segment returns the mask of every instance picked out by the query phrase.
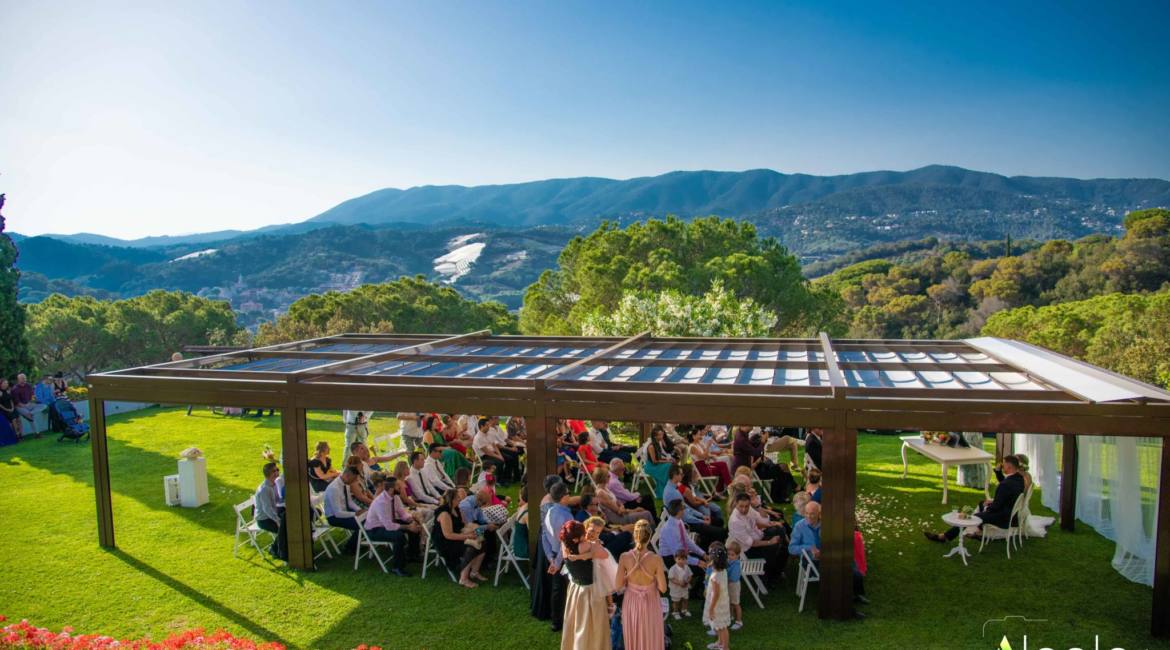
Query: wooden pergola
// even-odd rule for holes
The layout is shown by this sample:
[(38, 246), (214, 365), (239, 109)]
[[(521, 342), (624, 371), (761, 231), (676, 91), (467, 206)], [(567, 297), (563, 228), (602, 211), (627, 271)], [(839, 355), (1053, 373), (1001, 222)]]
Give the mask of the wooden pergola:
[[(93, 375), (89, 376), (91, 425), (100, 545), (115, 547), (104, 409), (106, 400), (123, 400), (281, 409), (290, 565), (306, 570), (314, 566), (309, 511), (307, 410), (338, 409), (519, 415), (528, 422), (527, 475), (533, 517), (543, 494), (542, 479), (555, 470), (554, 420), (561, 418), (602, 419), (637, 422), (718, 423), (818, 427), (824, 429), (822, 559), (819, 615), (840, 620), (853, 616), (851, 575), (858, 429), (893, 429), (1047, 433), (1064, 435), (1061, 526), (1071, 530), (1075, 511), (1076, 435), (1167, 436), (1170, 432), (1170, 392), (1018, 341), (989, 338), (962, 340), (833, 340), (825, 334), (809, 339), (655, 338), (644, 333), (630, 338), (498, 336), (482, 331), (457, 336), (346, 334)], [(1170, 635), (1170, 499), (1161, 498), (1158, 507), (1152, 630), (1156, 636)], [(1170, 445), (1162, 444), (1160, 494), (1170, 493)]]

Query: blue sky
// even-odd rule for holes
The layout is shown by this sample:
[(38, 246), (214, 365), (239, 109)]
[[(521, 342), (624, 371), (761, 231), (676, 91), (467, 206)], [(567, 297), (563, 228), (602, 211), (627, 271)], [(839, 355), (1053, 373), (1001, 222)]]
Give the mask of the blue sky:
[(957, 2), (657, 3), (512, 2), (436, 3), (43, 2), (0, 0), (4, 42), (0, 63), (0, 191), (8, 192), (9, 229), (28, 234), (88, 231), (125, 237), (242, 228), (302, 220), (348, 198), (382, 187), (498, 183), (582, 175), (626, 178), (682, 169), (750, 169), (827, 174), (948, 164), (1008, 174), (1170, 178), (1170, 52), (1163, 32), (1170, 21), (1170, 3), (961, 3)]

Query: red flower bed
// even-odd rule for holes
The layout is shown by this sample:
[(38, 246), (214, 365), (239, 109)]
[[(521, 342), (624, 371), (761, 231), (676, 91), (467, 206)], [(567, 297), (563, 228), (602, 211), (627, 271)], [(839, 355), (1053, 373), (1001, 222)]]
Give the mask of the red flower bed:
[[(94, 634), (73, 635), (73, 628), (67, 626), (57, 633), (48, 629), (34, 626), (24, 619), (17, 623), (9, 624), (0, 629), (0, 649), (97, 650), (177, 650), (181, 649), (202, 650), (284, 650), (284, 645), (273, 642), (258, 642), (237, 637), (224, 630), (219, 630), (209, 633), (200, 628), (196, 628), (172, 634), (162, 641), (153, 641), (149, 639), (117, 639), (109, 636)], [(0, 614), (0, 624), (8, 619)]]

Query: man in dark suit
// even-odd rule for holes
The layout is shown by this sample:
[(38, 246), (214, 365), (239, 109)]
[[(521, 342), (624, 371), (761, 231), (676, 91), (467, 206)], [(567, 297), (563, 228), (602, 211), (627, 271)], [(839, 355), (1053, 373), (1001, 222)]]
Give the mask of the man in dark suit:
[[(1002, 472), (1005, 477), (999, 482), (993, 499), (985, 500), (974, 516), (982, 523), (1006, 529), (1012, 525), (1011, 514), (1017, 499), (1025, 492), (1025, 484), (1022, 476), (1019, 472), (1020, 460), (1016, 455), (1004, 456)], [(927, 538), (933, 541), (943, 542), (955, 539), (961, 531), (959, 527), (952, 527), (941, 535), (924, 531)]]
[(815, 469), (821, 470), (822, 452), (822, 430), (818, 428), (814, 428), (810, 430), (805, 442), (805, 455), (811, 460), (814, 465)]

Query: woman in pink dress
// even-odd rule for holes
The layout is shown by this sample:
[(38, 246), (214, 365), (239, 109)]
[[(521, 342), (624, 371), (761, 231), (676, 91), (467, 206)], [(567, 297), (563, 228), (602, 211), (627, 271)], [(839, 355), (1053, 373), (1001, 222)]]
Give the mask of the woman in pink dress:
[(625, 593), (622, 610), (622, 627), (625, 650), (662, 650), (665, 644), (663, 614), (660, 596), (667, 588), (665, 568), (660, 557), (647, 548), (652, 534), (650, 525), (644, 520), (640, 520), (635, 524), (634, 535), (635, 548), (623, 554), (618, 564), (615, 586), (618, 590), (625, 588)]

